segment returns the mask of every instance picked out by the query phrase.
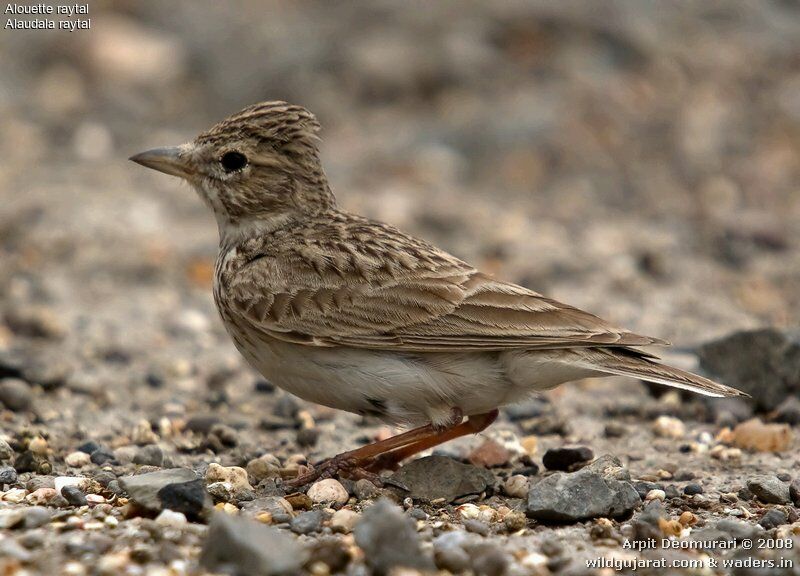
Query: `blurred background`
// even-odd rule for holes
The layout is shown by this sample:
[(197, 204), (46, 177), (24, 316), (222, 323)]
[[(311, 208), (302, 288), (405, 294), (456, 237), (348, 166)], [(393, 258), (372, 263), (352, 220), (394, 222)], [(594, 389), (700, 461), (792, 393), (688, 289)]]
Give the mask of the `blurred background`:
[(127, 157), (148, 147), (182, 143), (232, 112), (259, 100), (284, 99), (314, 110), (323, 125), (322, 157), (342, 207), (403, 227), (502, 277), (605, 316), (615, 323), (687, 346), (746, 327), (798, 325), (800, 306), (800, 2), (783, 0), (757, 2), (581, 1), (543, 2), (448, 1), (438, 2), (138, 1), (91, 2), (91, 31), (3, 30), (0, 40), (0, 303), (5, 320), (0, 339), (51, 333), (62, 339), (56, 349), (94, 370), (93, 357), (150, 361), (159, 354), (202, 362), (240, 363), (216, 318), (209, 291), (217, 238), (213, 219), (186, 185), (128, 162)]

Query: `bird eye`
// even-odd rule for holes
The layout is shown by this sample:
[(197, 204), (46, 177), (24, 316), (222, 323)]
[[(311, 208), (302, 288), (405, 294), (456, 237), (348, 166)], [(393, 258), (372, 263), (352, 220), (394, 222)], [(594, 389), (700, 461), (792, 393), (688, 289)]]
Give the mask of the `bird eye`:
[(248, 163), (246, 156), (238, 152), (226, 152), (220, 159), (220, 163), (226, 172), (234, 172), (243, 169)]

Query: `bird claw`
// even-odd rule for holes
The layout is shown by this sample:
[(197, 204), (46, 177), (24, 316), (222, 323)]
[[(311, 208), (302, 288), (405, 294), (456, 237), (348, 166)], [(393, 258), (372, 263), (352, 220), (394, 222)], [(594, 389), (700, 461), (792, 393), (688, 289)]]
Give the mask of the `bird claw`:
[(364, 462), (345, 453), (330, 458), (321, 462), (316, 466), (312, 466), (308, 472), (299, 475), (295, 478), (284, 482), (284, 485), (291, 488), (298, 488), (319, 480), (333, 478), (340, 475), (347, 478), (356, 479), (367, 479), (377, 486), (383, 486), (379, 476), (372, 471), (370, 465), (364, 466)]

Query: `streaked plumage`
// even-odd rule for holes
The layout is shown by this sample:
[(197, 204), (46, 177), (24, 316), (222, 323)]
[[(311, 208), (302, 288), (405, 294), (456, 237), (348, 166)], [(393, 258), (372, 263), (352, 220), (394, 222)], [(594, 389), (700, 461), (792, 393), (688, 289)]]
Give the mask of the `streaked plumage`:
[[(277, 385), (305, 399), (352, 412), (376, 414), (388, 420), (447, 424), (455, 407), (465, 415), (483, 414), (539, 391), (575, 379), (613, 374), (629, 376), (715, 396), (741, 395), (739, 391), (658, 362), (654, 356), (637, 348), (665, 342), (615, 327), (600, 318), (511, 283), (496, 280), (446, 252), (383, 223), (371, 221), (338, 208), (319, 161), (316, 118), (305, 109), (278, 101), (250, 106), (181, 147), (134, 157), (141, 163), (188, 179), (214, 211), (220, 230), (220, 250), (215, 273), (214, 296), (225, 325), (239, 350), (255, 368)], [(242, 154), (248, 160), (244, 168), (229, 171), (230, 153)], [(173, 158), (161, 166), (155, 156)]]

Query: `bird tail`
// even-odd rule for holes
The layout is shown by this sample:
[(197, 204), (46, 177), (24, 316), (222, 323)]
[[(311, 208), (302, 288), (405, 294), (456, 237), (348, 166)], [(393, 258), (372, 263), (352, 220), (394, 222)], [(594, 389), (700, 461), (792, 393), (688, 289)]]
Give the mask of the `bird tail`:
[(582, 351), (579, 363), (582, 367), (603, 373), (637, 378), (646, 381), (677, 388), (687, 390), (711, 397), (749, 397), (749, 395), (737, 389), (713, 381), (707, 378), (670, 366), (656, 362), (653, 356), (635, 349), (623, 348), (590, 348)]

